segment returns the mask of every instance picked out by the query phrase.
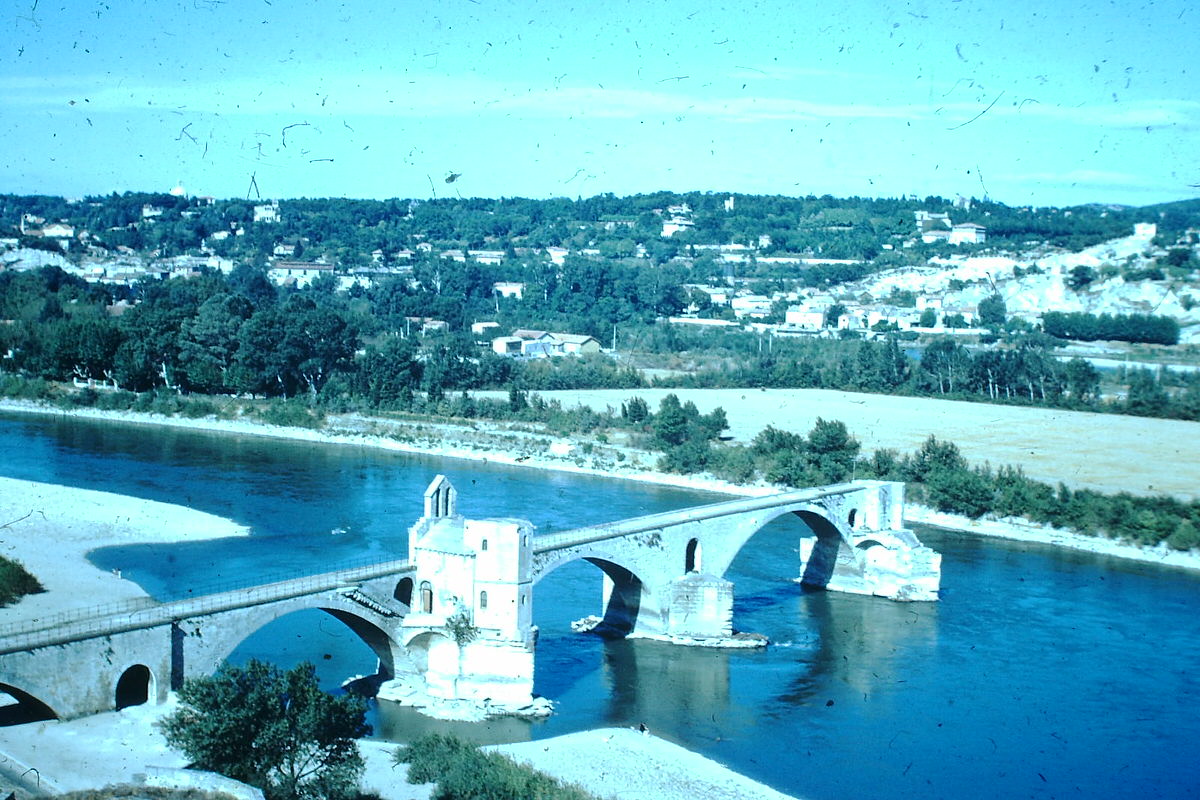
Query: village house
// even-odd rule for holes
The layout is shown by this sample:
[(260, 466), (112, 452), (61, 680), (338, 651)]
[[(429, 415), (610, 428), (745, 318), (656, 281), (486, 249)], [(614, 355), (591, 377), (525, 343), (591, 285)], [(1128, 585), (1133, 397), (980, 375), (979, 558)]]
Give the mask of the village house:
[(763, 318), (770, 314), (772, 306), (771, 298), (761, 295), (751, 295), (734, 296), (729, 304), (735, 316), (740, 319), (745, 317), (756, 318)]
[(789, 327), (805, 331), (820, 331), (824, 326), (828, 306), (823, 307), (802, 305), (790, 307), (786, 310), (784, 324)]
[(662, 222), (661, 236), (665, 238), (669, 238), (680, 232), (692, 230), (695, 224), (692, 220), (681, 217), (672, 217)]
[(75, 231), (71, 225), (60, 222), (45, 224), (41, 230), (41, 236), (45, 239), (49, 239), (53, 240), (64, 250), (69, 250), (74, 241)]
[(514, 298), (518, 300), (523, 299), (523, 295), (525, 284), (521, 282), (497, 282), (493, 284), (493, 294), (506, 298)]
[(968, 223), (959, 223), (952, 226), (948, 240), (950, 244), (980, 244), (986, 241), (986, 227), (975, 223), (966, 222)]
[(278, 285), (290, 284), (300, 288), (305, 288), (314, 280), (322, 275), (332, 275), (334, 271), (334, 266), (330, 264), (317, 262), (304, 262), (280, 260), (271, 265), (267, 272), (268, 278)]
[(728, 305), (730, 290), (724, 287), (714, 287), (705, 285), (693, 284), (685, 284), (682, 288), (688, 291), (696, 290), (702, 292), (708, 295), (710, 302), (715, 305), (721, 306)]
[(472, 333), (481, 344), (484, 336), (490, 332), (500, 328), (499, 323), (494, 321), (479, 321), (472, 323), (471, 328)]
[(253, 221), (256, 223), (276, 223), (280, 222), (280, 213), (278, 201), (273, 201), (266, 204), (261, 204), (253, 206)]
[(533, 358), (598, 353), (602, 349), (598, 340), (588, 335), (549, 332), (539, 330), (517, 329), (509, 336), (492, 339), (492, 350), (499, 355)]
[(498, 265), (502, 263), (505, 257), (505, 252), (501, 250), (468, 250), (467, 255), (476, 263), (488, 265)]
[(978, 224), (969, 222), (954, 224), (947, 213), (919, 210), (914, 212), (917, 231), (923, 243), (929, 244), (940, 242), (956, 245), (961, 244), (980, 244), (986, 241), (986, 227)]

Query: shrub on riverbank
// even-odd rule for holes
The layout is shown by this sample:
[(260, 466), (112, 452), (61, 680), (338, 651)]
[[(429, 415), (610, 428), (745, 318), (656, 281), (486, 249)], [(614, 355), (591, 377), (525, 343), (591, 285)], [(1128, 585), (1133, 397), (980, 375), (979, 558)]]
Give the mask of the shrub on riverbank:
[(0, 556), (0, 607), (11, 605), (26, 595), (43, 592), (44, 588), (36, 578), (28, 572), (20, 562)]
[(749, 447), (731, 445), (706, 447), (703, 460), (680, 458), (681, 446), (666, 450), (659, 470), (684, 473), (706, 470), (723, 479), (742, 484), (761, 480), (796, 488), (840, 482), (860, 478), (906, 481), (910, 499), (942, 511), (976, 519), (986, 515), (1023, 518), (1091, 536), (1103, 536), (1143, 546), (1167, 545), (1183, 552), (1200, 546), (1200, 502), (1184, 503), (1168, 496), (1107, 495), (1087, 489), (1072, 490), (1061, 483), (1057, 488), (1030, 478), (1018, 467), (971, 466), (955, 444), (930, 436), (916, 452), (903, 456), (886, 449), (860, 458), (858, 442), (841, 422), (819, 419), (807, 436), (768, 427), (759, 433)]
[(408, 781), (413, 784), (437, 783), (432, 797), (459, 800), (522, 800), (535, 797), (541, 800), (595, 800), (595, 796), (576, 786), (567, 784), (498, 753), (481, 751), (477, 747), (454, 736), (434, 733), (422, 736), (410, 744), (399, 748), (393, 754), (394, 764), (408, 764)]

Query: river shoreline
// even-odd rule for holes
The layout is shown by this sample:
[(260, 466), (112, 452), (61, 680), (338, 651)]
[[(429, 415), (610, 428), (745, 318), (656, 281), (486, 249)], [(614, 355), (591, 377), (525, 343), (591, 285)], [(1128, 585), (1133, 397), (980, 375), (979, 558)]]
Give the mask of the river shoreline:
[[(761, 482), (750, 485), (733, 484), (705, 475), (676, 475), (587, 458), (581, 457), (577, 450), (555, 451), (539, 444), (555, 438), (547, 435), (535, 439), (534, 451), (515, 452), (492, 449), (453, 436), (476, 427), (428, 425), (429, 437), (424, 440), (401, 440), (380, 435), (354, 431), (346, 420), (361, 421), (358, 417), (336, 418), (332, 430), (321, 431), (272, 425), (247, 420), (189, 419), (146, 413), (90, 409), (64, 410), (21, 401), (0, 400), (0, 411), (65, 416), (224, 433), (373, 448), (437, 457), (446, 457), (532, 469), (556, 471), (657, 484), (734, 496), (765, 496), (784, 489)], [(1036, 543), (1161, 565), (1200, 570), (1200, 551), (1174, 552), (1164, 545), (1150, 548), (1100, 537), (1088, 536), (1018, 518), (983, 518), (977, 520), (911, 504), (906, 506), (905, 521), (978, 536)], [(636, 455), (629, 463), (639, 464)]]

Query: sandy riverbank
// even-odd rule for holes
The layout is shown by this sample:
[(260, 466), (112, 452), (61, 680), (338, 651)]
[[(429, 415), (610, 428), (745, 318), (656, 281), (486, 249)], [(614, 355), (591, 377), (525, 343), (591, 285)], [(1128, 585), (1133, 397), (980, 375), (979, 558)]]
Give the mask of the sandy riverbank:
[[(658, 800), (785, 800), (789, 797), (705, 757), (654, 736), (626, 729), (600, 729), (535, 741), (492, 747), (563, 781), (578, 784), (601, 798), (644, 798)], [(64, 792), (132, 782), (149, 768), (180, 768), (186, 766), (186, 758), (169, 748), (155, 724), (175, 708), (170, 704), (162, 706), (139, 706), (68, 722), (51, 721), (0, 729), (0, 752), (7, 761), (0, 763), (0, 772), (20, 773), (33, 769), (24, 779), (51, 791)], [(392, 764), (393, 743), (365, 740), (359, 743), (367, 767), (361, 786), (387, 800), (429, 800), (432, 786), (408, 784), (406, 766)]]
[(102, 547), (121, 544), (188, 541), (248, 535), (247, 529), (228, 520), (188, 508), (107, 493), (11, 479), (0, 477), (0, 554), (20, 561), (41, 582), (46, 592), (27, 596), (14, 606), (0, 610), (0, 623), (38, 618), (79, 608), (143, 598), (148, 595), (136, 584), (113, 573), (101, 571), (87, 561), (87, 552)]

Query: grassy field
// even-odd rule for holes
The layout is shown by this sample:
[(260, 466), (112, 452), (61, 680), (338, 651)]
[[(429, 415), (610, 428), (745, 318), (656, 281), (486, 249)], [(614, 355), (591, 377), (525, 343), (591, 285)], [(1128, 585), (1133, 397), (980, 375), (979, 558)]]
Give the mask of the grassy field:
[(588, 390), (541, 392), (542, 397), (558, 399), (567, 408), (580, 404), (602, 411), (607, 405), (619, 410), (621, 402), (637, 394), (656, 409), (662, 397), (673, 391), (684, 401), (692, 401), (703, 414), (720, 405), (726, 411), (734, 441), (747, 443), (765, 426), (806, 434), (818, 417), (843, 421), (862, 444), (864, 452), (890, 447), (906, 453), (915, 449), (930, 435), (955, 442), (972, 464), (1021, 465), (1029, 476), (1050, 483), (1063, 482), (1071, 487), (1140, 494), (1168, 494), (1191, 501), (1200, 492), (1200, 423), (1136, 417), (822, 390), (753, 390), (749, 389), (685, 390), (646, 389), (642, 390)]

